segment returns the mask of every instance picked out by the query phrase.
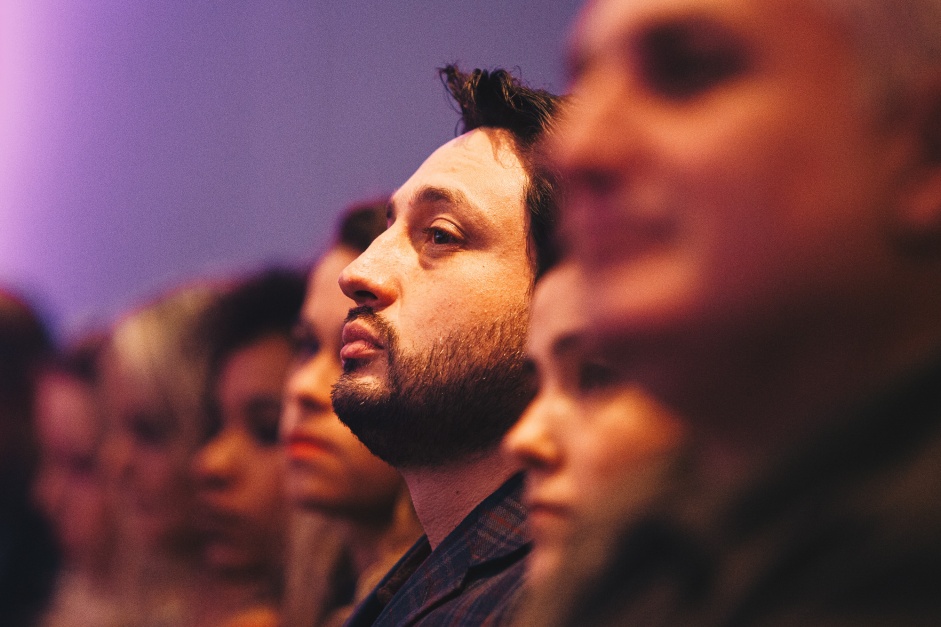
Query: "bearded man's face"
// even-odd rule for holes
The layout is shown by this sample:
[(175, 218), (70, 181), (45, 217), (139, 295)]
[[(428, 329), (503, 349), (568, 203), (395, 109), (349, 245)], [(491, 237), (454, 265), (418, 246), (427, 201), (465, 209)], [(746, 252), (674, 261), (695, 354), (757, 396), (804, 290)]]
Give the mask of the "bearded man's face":
[(357, 304), (343, 330), (341, 354), (345, 371), (334, 391), (334, 406), (338, 415), (374, 453), (397, 467), (431, 466), (458, 462), (495, 447), (532, 397), (533, 388), (523, 366), (522, 355), (534, 269), (529, 247), (528, 219), (524, 198), (529, 179), (506, 131), (478, 128), (440, 147), (390, 199), (389, 228), (340, 275), (340, 286)]

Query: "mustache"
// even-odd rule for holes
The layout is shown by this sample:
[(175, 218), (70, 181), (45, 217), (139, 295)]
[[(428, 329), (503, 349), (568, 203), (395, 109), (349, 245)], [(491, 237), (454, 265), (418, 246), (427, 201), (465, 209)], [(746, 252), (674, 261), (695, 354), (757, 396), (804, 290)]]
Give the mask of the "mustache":
[(362, 305), (350, 309), (345, 319), (344, 323), (349, 323), (356, 320), (362, 320), (368, 324), (375, 332), (379, 336), (378, 339), (388, 348), (393, 347), (397, 342), (397, 334), (390, 324), (377, 314), (372, 307), (366, 305)]

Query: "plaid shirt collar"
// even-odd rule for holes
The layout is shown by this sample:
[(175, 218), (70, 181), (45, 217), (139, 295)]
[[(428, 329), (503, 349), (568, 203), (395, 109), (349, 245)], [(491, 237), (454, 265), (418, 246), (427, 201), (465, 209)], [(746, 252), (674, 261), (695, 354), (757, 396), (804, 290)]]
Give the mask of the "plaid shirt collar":
[(478, 570), (501, 560), (514, 561), (530, 549), (530, 541), (524, 531), (526, 512), (522, 504), (523, 473), (513, 476), (483, 501), (432, 552), (426, 536), (422, 537), (391, 570), (353, 616), (347, 625), (372, 624), (356, 620), (378, 611), (384, 617), (395, 616), (395, 624), (407, 624), (425, 611), (457, 593), (466, 579)]

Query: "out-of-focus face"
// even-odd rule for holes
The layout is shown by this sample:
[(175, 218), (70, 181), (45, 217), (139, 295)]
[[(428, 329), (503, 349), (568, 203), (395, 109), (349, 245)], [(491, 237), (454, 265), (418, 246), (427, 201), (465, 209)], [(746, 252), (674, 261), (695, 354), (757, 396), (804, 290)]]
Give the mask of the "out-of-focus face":
[(680, 443), (681, 435), (680, 423), (658, 406), (636, 386), (622, 380), (619, 368), (585, 353), (583, 342), (588, 323), (578, 303), (579, 274), (573, 266), (563, 266), (548, 273), (537, 285), (533, 302), (531, 324), (526, 350), (540, 377), (539, 393), (504, 441), (504, 448), (528, 468), (525, 498), (529, 513), (527, 522), (534, 537), (534, 548), (530, 558), (529, 575), (536, 586), (565, 567), (565, 556), (578, 532), (593, 530), (602, 534), (607, 517), (626, 515), (617, 509), (632, 501), (641, 506), (645, 497), (637, 491), (631, 497), (617, 496), (629, 491)]
[(40, 463), (37, 471), (35, 493), (38, 501), (54, 527), (67, 564), (80, 569), (95, 566), (98, 561), (107, 558), (107, 547), (113, 534), (113, 520), (106, 479), (102, 472), (100, 453), (103, 418), (90, 385), (68, 374), (50, 371), (39, 376), (36, 389), (35, 416), (40, 449)]
[(344, 326), (341, 353), (345, 369), (334, 395), (334, 406), (342, 419), (375, 453), (399, 467), (441, 465), (495, 446), (527, 402), (520, 370), (512, 359), (522, 344), (533, 276), (524, 193), (529, 179), (507, 132), (480, 128), (458, 137), (436, 150), (391, 198), (388, 229), (342, 272), (340, 286), (357, 304), (356, 318)]
[(161, 551), (190, 544), (192, 537), (192, 512), (193, 492), (189, 469), (193, 446), (192, 439), (181, 419), (154, 387), (153, 377), (124, 361), (112, 350), (104, 361), (103, 374), (104, 400), (110, 423), (108, 437), (108, 471), (115, 481), (118, 499), (121, 504), (120, 515), (127, 518), (133, 537), (152, 550)]
[(282, 425), (282, 437), (287, 446), (288, 466), (287, 481), (289, 497), (295, 506), (347, 517), (389, 516), (396, 498), (403, 488), (402, 478), (393, 468), (373, 455), (339, 420), (332, 410), (330, 391), (342, 371), (339, 356), (342, 329), (347, 312), (355, 304), (340, 291), (337, 280), (342, 270), (357, 257), (356, 253), (344, 247), (336, 247), (327, 253), (311, 272), (306, 296), (296, 334), (297, 354), (288, 382)]
[(584, 10), (570, 45), (573, 105), (548, 151), (568, 185), (563, 230), (574, 259), (586, 268), (585, 296), (594, 334), (642, 342), (659, 333), (684, 333), (690, 338), (712, 329), (737, 329), (743, 339), (752, 331), (797, 320), (803, 312), (839, 307), (845, 310), (864, 300), (871, 285), (886, 281), (889, 209), (908, 141), (861, 89), (863, 74), (846, 35), (810, 0), (595, 0)]
[(262, 338), (234, 351), (224, 362), (215, 381), (215, 409), (210, 417), (209, 437), (195, 455), (193, 465), (197, 491), (197, 521), (202, 535), (204, 558), (209, 566), (228, 571), (271, 571), (280, 564), (284, 546), (285, 526), (284, 464), (278, 438), (283, 392), (292, 355), (290, 343), (286, 337), (276, 334)]

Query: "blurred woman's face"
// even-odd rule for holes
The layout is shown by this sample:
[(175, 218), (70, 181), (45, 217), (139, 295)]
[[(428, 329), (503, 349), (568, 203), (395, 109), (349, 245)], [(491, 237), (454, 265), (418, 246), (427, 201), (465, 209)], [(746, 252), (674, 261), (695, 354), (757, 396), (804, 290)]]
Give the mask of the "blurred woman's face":
[(288, 381), (281, 434), (287, 448), (288, 468), (288, 493), (294, 505), (347, 517), (372, 517), (391, 514), (393, 503), (403, 486), (400, 475), (391, 467), (371, 454), (366, 448), (333, 413), (329, 392), (341, 373), (339, 354), (342, 328), (347, 312), (355, 304), (340, 291), (337, 281), (342, 270), (358, 256), (355, 252), (344, 247), (336, 247), (327, 253), (312, 271), (297, 333), (298, 348), (293, 369)]
[(541, 279), (535, 290), (526, 350), (540, 378), (539, 393), (504, 441), (504, 449), (528, 469), (524, 500), (529, 512), (527, 523), (535, 543), (529, 564), (529, 577), (536, 585), (565, 570), (567, 552), (574, 550), (574, 540), (581, 533), (599, 533), (608, 528), (608, 518), (628, 515), (630, 507), (648, 497), (640, 487), (681, 442), (682, 430), (675, 418), (623, 375), (618, 365), (585, 352), (583, 339), (588, 325), (578, 301), (580, 275), (570, 266), (560, 266)]
[(283, 389), (292, 357), (291, 345), (287, 337), (271, 334), (235, 351), (225, 360), (214, 387), (215, 409), (210, 417), (210, 427), (207, 439), (194, 458), (193, 470), (197, 488), (197, 521), (202, 535), (204, 558), (210, 567), (228, 571), (273, 572), (282, 561), (285, 531), (284, 463), (279, 443), (279, 424)]
[(103, 475), (100, 448), (102, 433), (102, 418), (92, 386), (66, 373), (50, 371), (39, 376), (35, 394), (35, 417), (40, 449), (40, 461), (34, 489), (36, 500), (54, 526), (59, 543), (68, 566), (79, 569), (93, 568), (100, 562), (107, 560), (107, 549), (114, 530), (106, 480)]
[(103, 372), (106, 408), (111, 424), (108, 447), (110, 470), (113, 474), (122, 506), (121, 513), (127, 517), (132, 534), (150, 548), (160, 550), (188, 543), (192, 537), (192, 488), (189, 472), (189, 463), (192, 451), (192, 435), (185, 430), (182, 421), (171, 408), (167, 400), (160, 397), (152, 378), (133, 368), (112, 352), (105, 361)]

